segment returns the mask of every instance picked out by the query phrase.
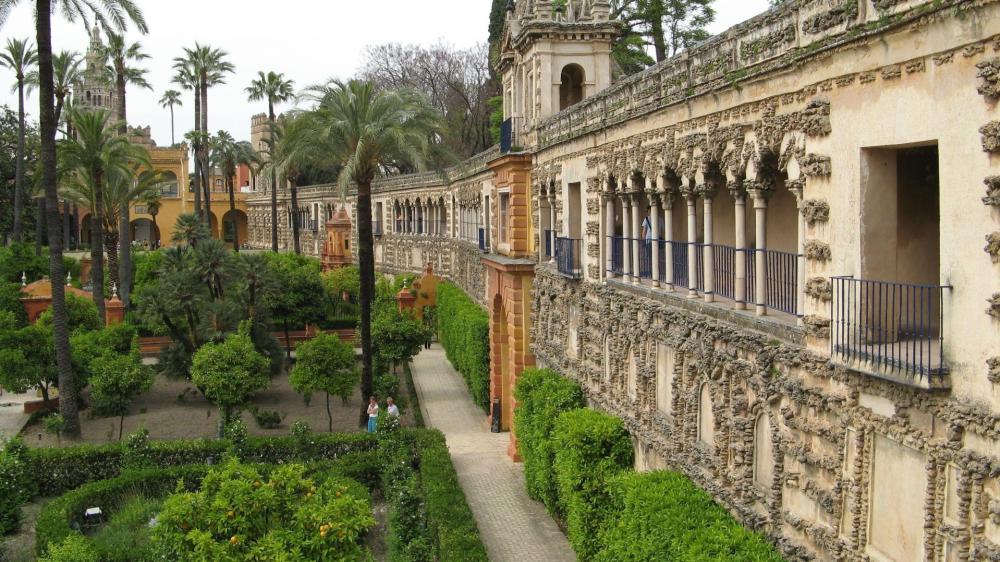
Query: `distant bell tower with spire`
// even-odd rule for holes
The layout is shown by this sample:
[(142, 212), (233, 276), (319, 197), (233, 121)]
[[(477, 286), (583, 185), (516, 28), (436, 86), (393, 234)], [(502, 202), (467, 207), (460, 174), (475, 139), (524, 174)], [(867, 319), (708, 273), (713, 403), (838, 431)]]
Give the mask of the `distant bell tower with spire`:
[(117, 121), (117, 110), (119, 101), (117, 95), (108, 75), (105, 58), (102, 53), (103, 47), (99, 27), (95, 24), (90, 31), (91, 40), (86, 55), (86, 69), (81, 80), (74, 88), (73, 105), (79, 109), (88, 108), (105, 110), (111, 112), (111, 121)]

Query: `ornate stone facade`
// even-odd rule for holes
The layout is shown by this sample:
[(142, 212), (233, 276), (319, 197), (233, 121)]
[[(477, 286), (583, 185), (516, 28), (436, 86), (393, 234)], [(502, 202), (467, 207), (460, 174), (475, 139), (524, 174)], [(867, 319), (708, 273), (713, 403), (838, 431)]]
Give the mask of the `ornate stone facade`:
[[(509, 394), (519, 369), (537, 362), (582, 382), (591, 405), (622, 417), (635, 439), (638, 469), (669, 468), (684, 471), (749, 526), (765, 531), (792, 560), (906, 561), (1000, 560), (1000, 264), (998, 260), (997, 58), (1000, 53), (1000, 3), (990, 0), (802, 0), (787, 2), (643, 73), (584, 91), (584, 99), (563, 110), (554, 102), (576, 85), (561, 65), (590, 66), (614, 32), (600, 0), (572, 2), (562, 14), (542, 0), (522, 0), (509, 16), (502, 53), (506, 114), (518, 145), (485, 153), (441, 176), (425, 174), (386, 179), (375, 187), (376, 263), (385, 272), (418, 272), (427, 264), (461, 286), (491, 313), (492, 392), (506, 418), (516, 405)], [(329, 209), (339, 197), (326, 186), (302, 189), (301, 203)], [(250, 212), (260, 245), (269, 246), (267, 201), (261, 197)], [(537, 56), (553, 44), (562, 58), (576, 52), (579, 62)]]

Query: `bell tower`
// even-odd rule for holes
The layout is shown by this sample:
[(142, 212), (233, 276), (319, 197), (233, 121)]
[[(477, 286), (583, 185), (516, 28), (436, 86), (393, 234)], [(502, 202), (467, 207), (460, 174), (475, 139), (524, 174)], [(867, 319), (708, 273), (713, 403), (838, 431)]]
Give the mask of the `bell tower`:
[(612, 69), (611, 47), (621, 31), (619, 24), (609, 20), (610, 6), (608, 0), (519, 0), (508, 2), (506, 21), (497, 67), (502, 80), (505, 119), (512, 118), (521, 130), (530, 130), (540, 121), (610, 86)]

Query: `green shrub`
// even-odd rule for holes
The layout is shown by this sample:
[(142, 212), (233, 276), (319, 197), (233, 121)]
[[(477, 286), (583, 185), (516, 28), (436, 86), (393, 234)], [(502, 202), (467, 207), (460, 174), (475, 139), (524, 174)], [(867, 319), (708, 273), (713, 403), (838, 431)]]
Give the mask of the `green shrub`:
[(317, 560), (362, 560), (370, 556), (361, 539), (375, 523), (367, 493), (359, 486), (341, 477), (329, 477), (317, 482), (306, 476), (306, 466), (299, 464), (281, 465), (266, 475), (252, 465), (243, 465), (232, 459), (226, 464), (207, 473), (197, 491), (180, 491), (168, 497), (152, 531), (154, 550), (160, 559), (183, 561), (207, 560), (267, 560), (290, 559)]
[(527, 491), (531, 497), (544, 503), (549, 512), (561, 518), (565, 515), (559, 507), (558, 488), (553, 468), (556, 449), (554, 445), (552, 432), (560, 413), (584, 407), (583, 393), (578, 384), (548, 369), (527, 369), (519, 376), (514, 393), (518, 406), (515, 411), (515, 423), (517, 430), (518, 451), (523, 460)]
[(255, 407), (250, 409), (250, 411), (255, 421), (260, 428), (265, 429), (275, 429), (279, 427), (282, 421), (282, 414), (277, 411), (260, 409)]
[(707, 492), (700, 489), (684, 475), (676, 472), (652, 472), (643, 474), (628, 473), (610, 482), (611, 512), (616, 515), (608, 524), (601, 536), (602, 548), (594, 559), (600, 562), (708, 561), (752, 560), (759, 562), (780, 562), (783, 558), (762, 536), (744, 528), (724, 509), (715, 503)]
[(592, 560), (600, 548), (599, 532), (603, 523), (614, 516), (607, 487), (607, 482), (633, 466), (633, 448), (627, 431), (620, 419), (589, 409), (578, 409), (561, 414), (557, 419), (553, 433), (555, 450), (554, 466), (559, 493), (559, 505), (566, 517), (569, 540), (580, 560)]
[(77, 533), (66, 536), (62, 542), (57, 545), (53, 546), (47, 556), (39, 558), (39, 562), (103, 562), (94, 546), (83, 536)]
[(449, 283), (440, 283), (438, 287), (436, 316), (438, 321), (439, 339), (450, 362), (465, 380), (475, 404), (488, 411), (490, 386), (489, 377), (489, 318), (486, 312), (460, 289)]
[(206, 344), (195, 352), (192, 360), (191, 381), (202, 390), (206, 398), (219, 407), (224, 421), (228, 421), (234, 409), (246, 403), (254, 393), (267, 387), (270, 382), (267, 371), (269, 364), (266, 358), (257, 352), (248, 333), (249, 325), (244, 323), (239, 332), (229, 335), (223, 342)]
[(115, 513), (111, 514), (108, 523), (92, 536), (92, 544), (103, 562), (135, 562), (151, 560), (150, 545), (150, 521), (162, 508), (162, 499), (139, 496), (134, 496), (125, 500)]
[[(67, 292), (65, 296), (68, 327), (71, 332), (78, 329), (89, 330), (99, 330), (103, 323), (100, 319), (96, 305), (92, 299), (80, 297), (75, 294)], [(38, 316), (37, 323), (42, 327), (52, 329), (52, 309), (48, 308)]]
[(472, 513), (458, 480), (443, 434), (436, 430), (411, 430), (407, 433), (413, 436), (419, 458), (421, 491), (425, 501), (431, 533), (436, 539), (437, 560), (443, 562), (486, 562), (488, 558)]
[(21, 286), (17, 283), (7, 282), (0, 279), (0, 312), (8, 312), (14, 315), (15, 321), (15, 327), (24, 327), (27, 323), (27, 315), (23, 303), (19, 300), (23, 295), (21, 291)]
[(16, 530), (19, 526), (21, 514), (21, 506), (34, 496), (35, 488), (26, 446), (20, 438), (14, 438), (6, 443), (0, 453), (0, 536)]

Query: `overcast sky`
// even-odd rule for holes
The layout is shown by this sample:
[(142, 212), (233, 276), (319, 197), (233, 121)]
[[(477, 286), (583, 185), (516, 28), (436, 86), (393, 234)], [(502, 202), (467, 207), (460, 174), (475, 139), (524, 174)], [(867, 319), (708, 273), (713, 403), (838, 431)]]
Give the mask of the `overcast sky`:
[[(171, 83), (173, 59), (196, 41), (226, 50), (237, 71), (228, 77), (227, 84), (213, 88), (209, 93), (209, 131), (227, 130), (238, 139), (249, 139), (250, 116), (266, 109), (264, 103), (247, 103), (244, 89), (260, 70), (281, 72), (295, 81), (296, 89), (321, 82), (331, 77), (348, 78), (359, 68), (364, 46), (390, 42), (429, 44), (442, 41), (462, 48), (486, 41), (490, 0), (182, 0), (138, 0), (151, 30), (147, 37), (133, 33), (129, 38), (141, 41), (144, 51), (151, 56), (146, 65), (153, 90), (129, 89), (128, 94), (128, 121), (134, 125), (151, 125), (154, 139), (161, 146), (170, 144), (170, 114), (157, 103), (164, 90), (177, 87)], [(717, 18), (710, 31), (717, 33), (766, 9), (767, 0), (716, 0)], [(54, 50), (85, 51), (89, 41), (81, 23), (69, 24), (60, 18), (53, 18)], [(5, 44), (9, 37), (35, 37), (32, 18), (33, 2), (21, 2), (0, 32), (0, 43)], [(193, 127), (192, 94), (184, 92), (184, 106), (175, 109), (177, 137)], [(16, 95), (11, 95), (6, 87), (0, 87), (0, 104), (16, 109)], [(31, 97), (26, 106), (32, 120), (37, 113), (37, 97)], [(0, 69), (0, 84), (14, 82), (13, 74)]]

